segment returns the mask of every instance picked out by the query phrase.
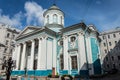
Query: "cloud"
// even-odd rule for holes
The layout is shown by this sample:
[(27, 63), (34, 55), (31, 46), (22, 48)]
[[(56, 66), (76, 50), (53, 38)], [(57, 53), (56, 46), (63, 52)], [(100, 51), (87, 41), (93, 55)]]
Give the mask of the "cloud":
[(118, 15), (118, 12), (114, 12), (108, 13), (107, 14), (99, 12), (100, 11), (94, 12), (92, 11), (91, 13), (86, 16), (85, 20), (87, 24), (94, 24), (100, 32), (108, 30), (113, 29), (119, 26), (120, 26), (120, 15)]
[(0, 22), (6, 24), (13, 26), (21, 26), (21, 19), (22, 13), (20, 12), (16, 14), (15, 14), (11, 19), (9, 15), (6, 15), (2, 14), (2, 9), (0, 9)]
[(19, 11), (16, 15), (15, 13), (13, 17), (10, 17), (10, 15), (4, 15), (2, 9), (0, 9), (0, 22), (8, 25), (13, 26), (20, 29), (22, 29), (26, 26), (23, 27), (23, 25), (35, 25), (33, 26), (39, 25), (43, 25), (44, 17), (43, 19), (43, 14), (46, 9), (43, 9), (42, 6), (41, 6), (34, 2), (26, 2), (24, 6), (25, 12), (24, 13), (21, 11)]
[(24, 6), (26, 13), (25, 14), (27, 21), (27, 25), (42, 25), (43, 23), (44, 17), (43, 19), (43, 14), (45, 10), (45, 8), (44, 10), (41, 6), (34, 2), (26, 2), (25, 4), (25, 8)]

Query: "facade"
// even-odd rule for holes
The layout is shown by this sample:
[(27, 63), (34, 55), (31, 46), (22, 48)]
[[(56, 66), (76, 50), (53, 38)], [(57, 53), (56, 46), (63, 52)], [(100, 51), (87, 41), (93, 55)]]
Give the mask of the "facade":
[[(16, 36), (20, 33), (19, 32), (17, 29), (13, 28), (10, 28), (12, 27), (1, 23), (0, 24), (0, 43), (4, 45), (5, 46), (1, 49), (3, 50), (0, 50), (0, 56), (1, 54), (0, 58), (1, 56), (0, 60), (1, 59), (3, 63), (4, 61), (5, 60), (6, 60), (10, 57), (12, 57), (12, 55), (15, 45), (15, 40)], [(0, 69), (1, 71), (2, 68), (0, 68)], [(0, 65), (1, 67), (2, 67), (2, 65)], [(0, 64), (2, 64), (1, 62)]]
[(100, 34), (101, 42), (100, 46), (101, 48), (101, 58), (102, 66), (103, 70), (108, 71), (113, 70), (111, 69), (116, 69), (120, 70), (120, 28), (119, 27), (115, 28), (115, 29), (103, 32)]
[[(2, 52), (4, 51), (5, 45), (4, 45), (0, 43), (0, 65), (2, 64), (3, 58), (3, 53)], [(2, 70), (2, 66), (0, 66), (0, 70), (1, 68)], [(1, 74), (1, 70), (0, 72)]]
[(53, 72), (56, 74), (62, 75), (66, 74), (75, 75), (87, 75), (89, 71), (90, 76), (91, 75), (95, 74), (99, 74), (101, 73), (101, 69), (99, 57), (100, 52), (99, 49), (99, 40), (98, 36), (99, 34), (93, 26), (88, 27), (82, 22), (65, 28), (64, 25), (64, 14), (56, 5), (52, 5), (43, 15), (45, 19), (43, 27), (29, 26), (24, 29), (19, 35), (16, 40), (16, 46), (15, 51), (13, 54), (13, 60), (17, 61), (16, 62), (16, 66), (13, 72), (12, 71), (12, 75), (23, 75), (28, 74), (26, 75), (42, 76), (46, 76), (53, 73), (51, 72)]

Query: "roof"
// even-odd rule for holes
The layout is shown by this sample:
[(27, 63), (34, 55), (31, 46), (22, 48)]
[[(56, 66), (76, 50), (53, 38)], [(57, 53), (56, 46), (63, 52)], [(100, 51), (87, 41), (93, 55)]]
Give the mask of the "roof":
[(60, 10), (60, 8), (55, 5), (57, 4), (53, 4), (48, 10)]
[(7, 28), (8, 31), (19, 34), (21, 32), (15, 29)]
[[(18, 40), (25, 37), (29, 36), (33, 34), (41, 32), (45, 32), (54, 36), (57, 34), (57, 33), (46, 27), (45, 26), (41, 28), (36, 27), (32, 27), (28, 26), (30, 27), (26, 27), (20, 34), (17, 38), (16, 40)], [(35, 30), (26, 34), (21, 34), (24, 33), (25, 30), (27, 30), (28, 29), (33, 29)]]
[(82, 22), (81, 23), (75, 24), (62, 29), (61, 30), (63, 33), (66, 32), (77, 29), (81, 27), (81, 28), (86, 29), (87, 26)]
[(57, 4), (53, 4), (49, 9), (44, 12), (43, 16), (45, 16), (45, 15), (48, 11), (55, 10), (61, 11), (63, 14), (64, 16), (64, 12), (57, 6), (55, 5)]
[(113, 33), (120, 32), (120, 27), (116, 27), (116, 28), (106, 31), (99, 33), (102, 35), (109, 34)]

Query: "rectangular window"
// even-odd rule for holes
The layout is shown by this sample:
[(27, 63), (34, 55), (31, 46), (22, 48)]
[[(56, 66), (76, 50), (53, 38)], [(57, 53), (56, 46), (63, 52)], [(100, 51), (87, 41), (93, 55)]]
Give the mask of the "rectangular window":
[(102, 36), (104, 41), (105, 37), (105, 36)]
[(113, 66), (114, 70), (116, 67), (114, 63)]
[(110, 35), (108, 35), (109, 40), (110, 39)]
[(108, 61), (108, 57), (106, 57), (106, 61)]
[(115, 41), (115, 44), (117, 44), (117, 41)]
[(114, 33), (113, 35), (114, 39), (116, 36)]
[(107, 68), (109, 68), (109, 64), (107, 64)]
[(109, 42), (109, 46), (113, 45), (111, 44), (113, 43)]
[(107, 52), (106, 48), (105, 50), (104, 50), (106, 54)]
[(4, 53), (6, 53), (7, 49), (6, 47), (4, 50)]
[(120, 60), (120, 56), (118, 56), (118, 60)]
[(106, 43), (104, 43), (104, 48), (106, 45)]
[(13, 35), (13, 40), (15, 37), (15, 35)]
[(77, 64), (77, 56), (71, 56), (71, 61), (72, 69), (76, 69), (74, 70), (78, 69)]
[(110, 52), (112, 52), (112, 49), (110, 49)]
[(11, 37), (10, 36), (10, 33), (7, 33), (7, 38)]
[(111, 57), (114, 62), (114, 57), (113, 56)]
[(6, 40), (6, 44), (7, 46), (9, 41), (7, 40)]
[(62, 71), (64, 68), (64, 63), (63, 54), (61, 54), (60, 57), (60, 65)]

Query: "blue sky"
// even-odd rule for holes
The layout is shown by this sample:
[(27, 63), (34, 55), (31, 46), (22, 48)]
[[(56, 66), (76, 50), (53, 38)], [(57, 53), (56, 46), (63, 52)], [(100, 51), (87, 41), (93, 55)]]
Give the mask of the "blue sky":
[[(65, 14), (65, 27), (78, 23), (82, 21), (84, 21), (87, 25), (92, 24), (94, 24), (100, 32), (101, 31), (102, 31), (115, 28), (116, 27), (120, 26), (120, 8), (120, 0), (56, 0), (56, 4)], [(42, 17), (43, 12), (51, 6), (54, 2), (54, 0), (0, 0), (0, 22), (3, 23), (11, 25), (16, 27), (20, 29), (24, 29), (26, 26), (31, 25), (35, 25), (42, 26), (43, 24), (43, 15)]]

